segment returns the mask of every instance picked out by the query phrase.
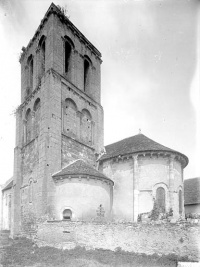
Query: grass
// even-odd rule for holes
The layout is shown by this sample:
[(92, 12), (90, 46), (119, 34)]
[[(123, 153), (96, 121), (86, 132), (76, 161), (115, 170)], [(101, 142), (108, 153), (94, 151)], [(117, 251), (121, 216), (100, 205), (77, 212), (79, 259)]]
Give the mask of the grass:
[(25, 238), (21, 238), (12, 242), (11, 246), (5, 247), (2, 254), (1, 264), (6, 267), (32, 266), (37, 267), (51, 267), (55, 266), (62, 267), (66, 266), (73, 267), (113, 267), (122, 266), (127, 267), (132, 266), (141, 267), (148, 266), (152, 267), (173, 266), (173, 267), (177, 266), (177, 260), (188, 260), (186, 259), (177, 259), (177, 257), (173, 255), (163, 256), (154, 255), (148, 256), (144, 254), (139, 254), (122, 251), (119, 247), (115, 252), (108, 250), (99, 249), (91, 250), (86, 250), (85, 248), (79, 247), (69, 250), (64, 250), (58, 249), (51, 247), (39, 247), (30, 240)]

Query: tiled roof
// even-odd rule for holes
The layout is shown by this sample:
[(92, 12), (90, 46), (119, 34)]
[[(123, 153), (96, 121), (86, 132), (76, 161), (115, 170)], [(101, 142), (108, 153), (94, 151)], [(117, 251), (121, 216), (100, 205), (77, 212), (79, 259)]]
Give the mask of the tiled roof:
[(147, 152), (147, 151), (151, 152), (155, 151), (172, 152), (177, 153), (185, 159), (186, 163), (187, 166), (188, 162), (188, 158), (184, 155), (179, 152), (176, 151), (162, 145), (156, 142), (142, 134), (138, 134), (138, 135), (133, 136), (122, 140), (112, 144), (105, 146), (106, 152), (107, 153), (103, 155), (100, 160), (108, 159), (116, 156), (128, 154), (140, 152)]
[(55, 178), (60, 176), (81, 175), (92, 176), (105, 179), (112, 181), (112, 180), (107, 177), (102, 173), (98, 171), (91, 166), (85, 162), (83, 160), (79, 159), (70, 164), (63, 169), (57, 173), (56, 173), (51, 177), (55, 177)]
[(200, 177), (198, 177), (196, 178), (188, 179), (184, 181), (184, 197), (185, 205), (190, 204), (196, 204), (200, 203)]
[(13, 177), (11, 178), (3, 185), (2, 190), (2, 191), (12, 188), (13, 184)]

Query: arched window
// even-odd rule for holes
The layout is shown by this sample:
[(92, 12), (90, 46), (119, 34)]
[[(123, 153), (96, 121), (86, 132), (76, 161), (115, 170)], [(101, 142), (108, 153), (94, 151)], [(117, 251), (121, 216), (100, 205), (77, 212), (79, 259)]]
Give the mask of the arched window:
[(81, 136), (83, 141), (87, 144), (92, 145), (92, 117), (90, 113), (87, 109), (83, 109), (82, 112), (81, 129)]
[(45, 72), (45, 48), (46, 46), (45, 41), (46, 37), (43, 35), (40, 39), (38, 46), (39, 46), (39, 53), (40, 51), (39, 58), (39, 79), (41, 79)]
[(30, 140), (31, 141), (32, 124), (32, 119), (31, 112), (30, 108), (29, 108), (26, 113), (26, 117), (25, 115), (26, 121), (26, 142), (27, 144)]
[(33, 109), (35, 113), (34, 120), (34, 136), (38, 136), (39, 132), (40, 118), (40, 98), (37, 98), (34, 104), (34, 105)]
[(90, 81), (90, 75), (91, 69), (90, 71), (91, 66), (91, 62), (89, 58), (86, 56), (85, 55), (84, 62), (84, 90), (86, 93), (89, 89)]
[(183, 210), (182, 205), (183, 204), (182, 199), (182, 190), (179, 190), (179, 214), (182, 214)]
[(29, 183), (29, 203), (32, 203), (33, 199), (33, 183), (32, 179)]
[(32, 92), (33, 86), (33, 57), (31, 54), (28, 58), (27, 62), (28, 68), (28, 83), (27, 94), (30, 94), (31, 90)]
[(64, 45), (64, 73), (66, 74), (70, 73), (72, 66), (72, 50), (74, 47), (74, 45), (72, 41), (69, 37), (65, 36), (64, 39), (65, 40)]
[(65, 73), (68, 73), (70, 64), (71, 52), (71, 45), (67, 42), (65, 42)]
[(71, 220), (72, 216), (72, 211), (69, 209), (65, 209), (63, 212), (63, 220)]
[(165, 189), (162, 187), (158, 187), (156, 191), (156, 201), (158, 206), (160, 210), (160, 212), (163, 212), (164, 214), (165, 210)]
[(76, 137), (77, 133), (77, 107), (75, 103), (72, 99), (68, 98), (65, 100), (64, 111), (64, 132), (73, 137)]

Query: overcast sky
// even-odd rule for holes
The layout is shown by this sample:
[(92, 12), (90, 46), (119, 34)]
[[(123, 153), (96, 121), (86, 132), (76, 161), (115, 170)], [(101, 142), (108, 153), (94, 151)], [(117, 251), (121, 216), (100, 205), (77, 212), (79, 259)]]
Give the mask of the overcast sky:
[[(101, 52), (103, 61), (101, 75), (102, 103), (104, 110), (105, 145), (138, 134), (140, 128), (143, 134), (156, 141), (188, 156), (190, 162), (185, 171), (185, 178), (200, 176), (200, 150), (198, 136), (200, 132), (198, 126), (200, 112), (199, 79), (200, 68), (198, 67), (200, 56), (198, 56), (197, 44), (200, 37), (198, 33), (198, 17), (199, 1), (195, 0), (151, 0), (107, 0), (103, 1), (99, 0), (71, 0), (65, 1), (55, 0), (55, 4), (65, 7), (71, 20), (75, 25)], [(26, 46), (34, 34), (40, 22), (52, 1), (46, 0), (0, 0), (0, 34), (1, 38), (0, 47), (0, 85), (1, 93), (0, 128), (0, 185), (13, 176), (13, 170), (15, 139), (15, 118), (12, 113), (20, 103), (20, 95), (21, 85), (19, 56), (22, 46)]]

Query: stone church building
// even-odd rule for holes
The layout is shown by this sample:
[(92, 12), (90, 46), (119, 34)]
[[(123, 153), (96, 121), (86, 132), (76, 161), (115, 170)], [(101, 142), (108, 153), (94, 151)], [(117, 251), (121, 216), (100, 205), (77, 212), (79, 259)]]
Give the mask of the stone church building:
[(130, 221), (137, 221), (138, 215), (152, 210), (155, 199), (164, 213), (172, 207), (174, 216), (184, 215), (183, 186), (183, 170), (188, 163), (188, 159), (185, 155), (159, 144), (140, 133), (134, 136), (104, 147), (104, 139), (103, 108), (101, 104), (101, 54), (64, 14), (61, 9), (52, 3), (27, 47), (23, 47), (20, 59), (21, 67), (21, 103), (16, 113), (16, 146), (14, 152), (14, 172), (12, 189), (11, 218), (11, 236), (19, 234), (23, 226), (24, 220), (27, 216), (33, 216), (39, 218), (45, 215), (52, 220), (68, 219), (73, 220), (92, 220), (96, 217), (98, 206), (103, 207), (106, 219), (112, 219)]

